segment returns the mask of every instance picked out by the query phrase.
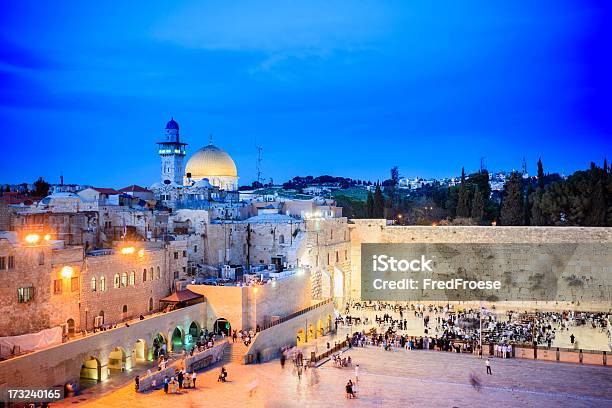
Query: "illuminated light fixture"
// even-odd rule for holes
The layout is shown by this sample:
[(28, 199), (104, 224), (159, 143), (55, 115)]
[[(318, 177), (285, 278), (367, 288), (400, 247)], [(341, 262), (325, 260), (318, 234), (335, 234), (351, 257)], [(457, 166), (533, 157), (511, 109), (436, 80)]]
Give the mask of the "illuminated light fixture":
[(135, 252), (135, 248), (131, 246), (129, 247), (125, 247), (120, 249), (121, 254), (133, 254)]
[(276, 281), (274, 278), (271, 283), (273, 287), (276, 287)]
[(61, 272), (60, 273), (63, 278), (68, 279), (72, 277), (73, 273), (73, 268), (70, 266), (64, 266), (61, 270)]
[(140, 258), (144, 257), (144, 249), (140, 249), (137, 253), (139, 257), (142, 257)]
[(49, 241), (51, 239), (51, 235), (49, 234), (45, 234), (44, 236), (44, 240), (47, 241)]
[(304, 274), (304, 272), (303, 268), (298, 268), (297, 273), (298, 276), (300, 276)]
[(25, 241), (29, 244), (36, 244), (40, 240), (40, 236), (37, 234), (29, 234), (25, 236)]
[(256, 287), (254, 287), (253, 290), (254, 293), (257, 293), (258, 292), (258, 288)]
[(436, 227), (438, 225), (436, 223), (432, 223), (432, 227)]

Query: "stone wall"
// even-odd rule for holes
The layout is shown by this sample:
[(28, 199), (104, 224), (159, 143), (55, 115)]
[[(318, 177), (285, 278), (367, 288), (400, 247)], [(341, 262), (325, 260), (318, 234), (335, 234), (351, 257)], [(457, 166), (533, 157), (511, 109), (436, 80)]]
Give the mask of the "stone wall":
[[(388, 225), (387, 220), (352, 220), (350, 225), (351, 237), (351, 251), (352, 263), (355, 273), (352, 280), (352, 288), (351, 297), (360, 299), (361, 243), (511, 243), (578, 243), (582, 244), (595, 243), (612, 243), (612, 228), (572, 227), (528, 227), (452, 226), (400, 226)], [(608, 310), (611, 305), (599, 305), (595, 303), (582, 304), (582, 307), (597, 310), (602, 309)], [(588, 257), (577, 261), (586, 265), (592, 262)], [(601, 272), (611, 274), (612, 270), (603, 268)], [(565, 304), (556, 306), (562, 308), (570, 306)], [(545, 304), (548, 308), (555, 305)]]
[[(297, 274), (289, 277), (277, 280), (275, 284), (271, 283), (249, 287), (227, 286), (193, 285), (188, 285), (188, 289), (204, 296), (208, 305), (207, 317), (208, 316), (207, 326), (212, 328), (216, 319), (225, 318), (230, 324), (232, 329), (255, 329), (257, 325), (262, 326), (270, 321), (271, 316), (284, 317), (311, 305), (310, 279), (304, 274)], [(258, 288), (256, 293), (253, 289)]]
[(250, 347), (247, 354), (251, 356), (250, 359), (254, 359), (259, 351), (262, 361), (266, 361), (279, 356), (280, 348), (288, 346), (295, 346), (298, 342), (297, 338), (299, 334), (303, 336), (303, 341), (309, 341), (322, 335), (327, 335), (332, 331), (333, 325), (334, 308), (332, 302), (328, 302), (318, 307), (313, 309), (303, 314), (271, 327), (258, 333)]
[[(78, 327), (79, 321), (79, 284), (78, 279), (82, 258), (82, 248), (60, 249), (53, 249), (52, 245), (47, 244), (32, 246), (25, 246), (18, 244), (11, 244), (8, 240), (0, 239), (0, 257), (5, 259), (5, 269), (0, 270), (0, 331), (2, 336), (12, 336), (35, 332), (65, 323), (71, 318), (74, 323), (74, 327)], [(62, 267), (68, 265), (74, 267), (77, 289), (73, 291), (71, 278), (62, 278), (61, 273)], [(30, 301), (23, 303), (18, 302), (18, 289), (32, 287), (35, 294)], [(13, 259), (13, 267), (9, 268), (9, 256)], [(56, 280), (59, 287), (59, 291), (54, 290)]]
[(117, 348), (125, 354), (125, 368), (129, 369), (138, 362), (133, 354), (136, 343), (140, 340), (145, 342), (146, 349), (150, 350), (154, 338), (161, 334), (167, 342), (171, 339), (174, 328), (179, 327), (183, 333), (187, 333), (193, 321), (202, 328), (206, 319), (206, 305), (202, 303), (195, 305), (151, 317), (141, 321), (135, 321), (129, 325), (75, 339), (63, 344), (34, 352), (0, 362), (0, 388), (6, 388), (47, 387), (63, 385), (70, 381), (79, 382), (82, 363), (92, 357), (100, 366), (99, 372), (102, 380), (108, 378), (110, 371), (108, 365), (110, 353)]

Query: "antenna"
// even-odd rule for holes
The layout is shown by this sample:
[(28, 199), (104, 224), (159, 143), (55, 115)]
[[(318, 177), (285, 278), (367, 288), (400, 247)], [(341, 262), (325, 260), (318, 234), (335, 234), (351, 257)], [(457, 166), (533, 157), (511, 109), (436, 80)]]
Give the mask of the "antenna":
[(480, 160), (480, 172), (484, 172), (482, 171), (486, 168), (485, 167), (484, 161), (485, 157), (481, 157)]
[(262, 176), (261, 166), (262, 160), (262, 152), (263, 148), (260, 146), (256, 146), (257, 151), (256, 170), (257, 182), (261, 184)]

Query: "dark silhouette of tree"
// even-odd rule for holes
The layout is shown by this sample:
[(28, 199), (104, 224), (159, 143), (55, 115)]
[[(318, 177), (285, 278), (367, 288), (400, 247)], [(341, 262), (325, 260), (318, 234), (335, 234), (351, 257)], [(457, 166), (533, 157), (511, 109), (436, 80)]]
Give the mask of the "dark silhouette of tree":
[(522, 178), (519, 172), (513, 172), (510, 176), (504, 187), (500, 211), (500, 220), (503, 225), (510, 226), (523, 225), (524, 221), (524, 199), (522, 189)]
[(464, 168), (462, 168), (461, 179), (458, 196), (457, 212), (456, 213), (457, 217), (468, 218), (470, 217), (470, 192), (466, 183), (465, 174)]
[(368, 191), (366, 203), (366, 214), (367, 218), (374, 218), (374, 212), (375, 214), (374, 205), (374, 198), (371, 192), (372, 191)]
[(377, 183), (376, 186), (374, 196), (374, 218), (384, 218), (384, 212), (385, 202), (383, 194), (379, 183)]
[(475, 189), (474, 196), (472, 203), (471, 217), (478, 222), (482, 221), (484, 214), (484, 201), (483, 196), (478, 187), (476, 185)]
[(45, 181), (44, 181), (42, 177), (38, 177), (40, 178), (34, 182), (34, 189), (33, 194), (38, 197), (45, 197), (47, 196), (49, 192), (50, 184)]

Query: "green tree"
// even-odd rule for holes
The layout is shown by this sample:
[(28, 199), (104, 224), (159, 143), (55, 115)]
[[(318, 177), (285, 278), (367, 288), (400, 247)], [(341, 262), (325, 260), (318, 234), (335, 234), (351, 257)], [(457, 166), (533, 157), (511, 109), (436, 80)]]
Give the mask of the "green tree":
[(478, 187), (476, 185), (474, 195), (472, 202), (471, 217), (478, 222), (482, 221), (484, 214), (484, 201), (483, 196)]
[(522, 176), (517, 172), (513, 172), (504, 186), (504, 191), (502, 195), (502, 199), (500, 211), (500, 220), (503, 225), (510, 226), (523, 225), (524, 221), (524, 199), (522, 189)]
[(446, 205), (445, 206), (447, 211), (447, 215), (451, 218), (455, 218), (457, 214), (458, 196), (458, 188), (455, 186), (448, 188), (447, 193)]
[(384, 198), (380, 185), (381, 184), (377, 182), (374, 195), (374, 218), (384, 218), (385, 199)]
[(50, 184), (45, 181), (44, 181), (42, 177), (38, 177), (40, 178), (34, 182), (34, 189), (33, 194), (38, 197), (45, 197), (47, 196), (49, 192)]
[(541, 158), (539, 158), (537, 165), (537, 170), (538, 188), (544, 189), (544, 175), (543, 166)]
[(464, 168), (462, 168), (461, 179), (458, 196), (457, 213), (456, 212), (457, 217), (466, 218), (470, 218), (470, 192), (466, 182), (465, 173)]
[(374, 198), (371, 192), (372, 191), (368, 191), (366, 203), (366, 214), (367, 218), (374, 218)]
[(535, 193), (534, 192), (533, 187), (531, 182), (529, 182), (525, 198), (524, 211), (525, 211), (524, 216), (524, 225), (531, 225), (532, 212), (531, 207), (530, 196)]

